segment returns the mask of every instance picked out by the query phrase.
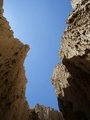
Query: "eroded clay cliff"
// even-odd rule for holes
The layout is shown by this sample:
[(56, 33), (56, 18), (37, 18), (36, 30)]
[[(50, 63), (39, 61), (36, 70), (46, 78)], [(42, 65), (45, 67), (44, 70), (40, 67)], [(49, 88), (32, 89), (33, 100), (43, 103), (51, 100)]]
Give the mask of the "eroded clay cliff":
[(17, 39), (13, 37), (13, 32), (10, 27), (8, 22), (7, 21), (5, 17), (3, 17), (3, 11), (2, 6), (3, 0), (0, 0), (0, 35), (0, 120), (19, 120), (20, 118), (24, 120), (24, 117), (26, 114), (28, 119), (28, 113), (29, 111), (24, 110), (29, 108), (27, 103), (25, 99), (25, 89), (26, 81), (23, 64), (24, 60), (26, 56), (27, 51), (29, 50), (29, 46), (28, 45), (24, 45)]
[(55, 88), (56, 93), (58, 98), (58, 102), (60, 110), (62, 111), (65, 118), (65, 120), (90, 120), (90, 0), (72, 0), (72, 5), (74, 9), (72, 13), (69, 16), (67, 20), (68, 27), (67, 28), (64, 32), (64, 36), (62, 37), (61, 48), (59, 55), (62, 60), (62, 62), (57, 65), (54, 70), (54, 72), (52, 78), (52, 82)]
[[(62, 38), (62, 47), (59, 53), (60, 58), (62, 59), (62, 63), (59, 63), (55, 68), (52, 78), (52, 82), (55, 87), (56, 95), (57, 93), (58, 103), (59, 107), (63, 114), (66, 120), (90, 120), (90, 0), (72, 0), (72, 5), (74, 9), (67, 20), (68, 27), (67, 28), (64, 32), (64, 36)], [(13, 37), (13, 32), (10, 27), (8, 22), (4, 16), (3, 15), (3, 0), (0, 0), (0, 120), (63, 120), (63, 118), (62, 113), (48, 107), (43, 106), (37, 104), (34, 109), (32, 109), (28, 106), (28, 102), (26, 101), (25, 94), (26, 85), (27, 79), (26, 81), (24, 66), (23, 67), (24, 60), (29, 49), (29, 46), (22, 43), (17, 39)]]
[(10, 27), (8, 22), (4, 16), (3, 15), (3, 7), (2, 9), (3, 4), (3, 0), (0, 0), (0, 120), (63, 120), (62, 114), (59, 112), (55, 110), (48, 107), (42, 106), (40, 105), (36, 105), (34, 109), (29, 108), (28, 103), (26, 100), (25, 95), (26, 84), (27, 80), (25, 76), (25, 72), (23, 64), (26, 56), (29, 49), (29, 46), (22, 43), (17, 39), (13, 37), (13, 32)]

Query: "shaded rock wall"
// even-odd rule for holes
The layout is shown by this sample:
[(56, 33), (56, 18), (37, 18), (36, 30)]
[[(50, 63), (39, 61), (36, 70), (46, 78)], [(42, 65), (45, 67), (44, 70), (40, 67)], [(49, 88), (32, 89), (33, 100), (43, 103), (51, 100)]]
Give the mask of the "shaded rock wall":
[(26, 84), (27, 80), (26, 81), (24, 66), (23, 67), (24, 60), (29, 49), (29, 46), (22, 43), (17, 39), (13, 37), (13, 32), (10, 27), (8, 22), (4, 16), (3, 15), (3, 7), (2, 9), (3, 4), (3, 0), (0, 0), (0, 120), (63, 120), (62, 114), (59, 112), (55, 110), (44, 106), (36, 105), (37, 106), (33, 109), (29, 108), (28, 104), (26, 100), (25, 95)]
[[(28, 45), (24, 45), (17, 39), (13, 37), (13, 32), (10, 27), (8, 22), (7, 21), (5, 17), (3, 17), (3, 10), (4, 9), (0, 8), (0, 120), (17, 120), (21, 119), (25, 120), (26, 117), (26, 115), (28, 119), (28, 111), (24, 110), (29, 108), (27, 103), (25, 99), (25, 91), (26, 79), (24, 74), (24, 70), (23, 63), (26, 56), (27, 51), (29, 50), (29, 46)], [(0, 6), (4, 5), (3, 4), (3, 1), (1, 0), (0, 1)]]
[(70, 14), (67, 20), (68, 27), (67, 28), (64, 32), (64, 36), (62, 38), (61, 49), (59, 53), (60, 58), (62, 59), (62, 63), (60, 63), (55, 67), (54, 72), (52, 78), (52, 82), (55, 88), (56, 94), (57, 94), (59, 107), (60, 109), (63, 113), (65, 120), (90, 120), (90, 0), (82, 0), (78, 5), (74, 4), (74, 0), (71, 1), (73, 1), (73, 5), (75, 5), (73, 12)]

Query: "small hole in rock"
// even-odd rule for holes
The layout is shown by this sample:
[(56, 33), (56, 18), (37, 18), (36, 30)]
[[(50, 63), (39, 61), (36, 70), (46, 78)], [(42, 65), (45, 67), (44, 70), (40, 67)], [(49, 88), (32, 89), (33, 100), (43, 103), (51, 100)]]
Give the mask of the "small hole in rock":
[(8, 79), (5, 79), (5, 83), (9, 82), (8, 81)]
[(19, 52), (15, 52), (14, 55), (17, 55), (18, 53)]
[(2, 65), (3, 64), (0, 64), (0, 68)]
[(11, 102), (9, 102), (5, 105), (10, 106), (11, 104)]
[(12, 64), (15, 63), (16, 63), (16, 62), (15, 58), (12, 62)]
[(82, 31), (84, 32), (81, 34), (85, 35), (86, 31)]
[(6, 75), (8, 75), (8, 71), (4, 73), (4, 77)]
[(75, 45), (76, 48), (78, 48), (78, 45)]

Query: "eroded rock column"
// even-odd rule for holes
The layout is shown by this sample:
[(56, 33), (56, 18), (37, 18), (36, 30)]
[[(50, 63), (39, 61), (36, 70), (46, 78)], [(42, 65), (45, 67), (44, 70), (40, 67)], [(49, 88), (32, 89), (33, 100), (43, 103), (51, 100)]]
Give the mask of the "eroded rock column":
[(8, 22), (7, 21), (5, 17), (3, 17), (3, 7), (2, 9), (3, 2), (4, 1), (0, 0), (0, 35), (0, 119), (3, 120), (20, 120), (18, 119), (26, 120), (24, 119), (28, 118), (28, 111), (27, 111), (29, 107), (28, 106), (25, 96), (25, 91), (26, 81), (27, 81), (25, 77), (25, 73), (23, 65), (24, 60), (26, 56), (28, 49), (29, 51), (29, 46), (27, 45), (22, 44), (19, 40), (13, 37), (13, 32), (10, 27)]
[(62, 111), (65, 118), (65, 120), (90, 120), (90, 0), (83, 0), (78, 3), (78, 4), (74, 1), (76, 0), (72, 0), (74, 8), (73, 12), (70, 14), (68, 19), (67, 20), (68, 27), (67, 28), (64, 32), (64, 36), (62, 38), (61, 49), (59, 53), (60, 58), (62, 59), (62, 63), (60, 63), (55, 67), (54, 72), (52, 77), (52, 81), (53, 85), (54, 85), (58, 100), (59, 107), (61, 111)]

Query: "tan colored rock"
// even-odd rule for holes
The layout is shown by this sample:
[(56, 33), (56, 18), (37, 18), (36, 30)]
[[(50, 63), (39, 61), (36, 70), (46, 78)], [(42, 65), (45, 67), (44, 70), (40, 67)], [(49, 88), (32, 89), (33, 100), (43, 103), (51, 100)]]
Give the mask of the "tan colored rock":
[(46, 107), (42, 105), (42, 106), (38, 104), (35, 106), (35, 112), (38, 114), (39, 120), (64, 120), (62, 113), (57, 111), (58, 110), (55, 110), (49, 107)]
[(71, 0), (71, 4), (74, 10), (76, 8), (78, 4), (81, 4), (82, 0)]
[(64, 31), (64, 35), (62, 38), (61, 49), (59, 53), (59, 55), (62, 59), (62, 63), (60, 63), (55, 67), (54, 72), (52, 78), (52, 82), (55, 88), (56, 93), (58, 98), (58, 103), (61, 111), (62, 111), (65, 118), (65, 120), (90, 120), (90, 0), (83, 1), (85, 2), (83, 2), (72, 12), (67, 20), (68, 26), (66, 30)]
[(2, 8), (3, 4), (3, 0), (0, 0), (0, 8)]
[[(23, 109), (29, 109), (28, 105), (25, 99), (25, 93), (26, 79), (24, 73), (25, 75), (23, 64), (24, 60), (26, 56), (27, 51), (29, 50), (29, 46), (28, 45), (24, 45), (17, 39), (13, 37), (13, 33), (9, 25), (9, 24), (3, 15), (4, 14), (0, 14), (0, 120), (18, 120), (20, 119), (25, 120), (27, 115), (27, 119), (28, 117), (28, 112), (30, 111), (26, 111)], [(2, 0), (0, 2), (1, 3), (0, 6), (2, 6)], [(3, 10), (1, 7), (0, 9), (2, 9), (1, 11)]]

